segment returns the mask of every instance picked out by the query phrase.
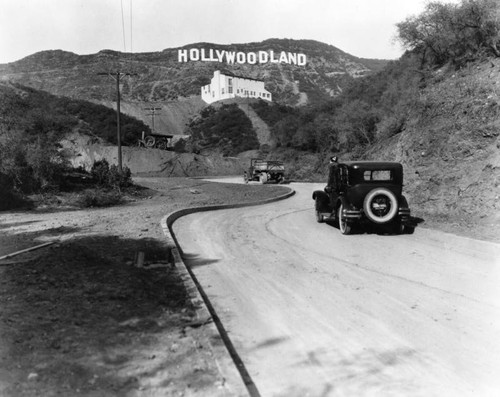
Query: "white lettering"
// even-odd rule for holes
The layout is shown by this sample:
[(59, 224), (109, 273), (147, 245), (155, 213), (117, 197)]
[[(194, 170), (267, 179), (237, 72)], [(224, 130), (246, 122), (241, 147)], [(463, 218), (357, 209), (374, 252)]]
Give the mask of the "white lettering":
[(270, 52), (270, 62), (273, 63), (279, 63), (279, 60), (274, 58), (274, 51), (270, 50), (272, 51), (268, 51)]
[(190, 49), (189, 54), (191, 62), (192, 61), (199, 61), (200, 57), (200, 51), (197, 49)]
[(188, 60), (188, 51), (186, 50), (178, 50), (178, 62), (187, 62)]
[(216, 50), (216, 53), (218, 62), (223, 62), (225, 52), (224, 50), (220, 51), (221, 50)]
[(257, 57), (256, 53), (252, 52), (251, 52), (247, 54), (247, 62), (250, 64), (256, 64), (257, 62)]
[(246, 63), (246, 57), (245, 53), (241, 52), (238, 52), (236, 56), (236, 59), (239, 64), (243, 64)]
[(247, 63), (253, 65), (259, 63), (259, 64), (272, 63), (282, 63), (303, 66), (307, 64), (306, 54), (281, 51), (279, 55), (272, 50), (267, 51), (249, 52), (248, 53), (242, 52), (219, 50), (200, 48), (202, 49), (193, 48), (189, 49), (178, 49), (178, 62), (198, 61), (209, 62), (225, 62), (229, 64), (233, 64), (236, 62), (239, 64)]
[(297, 57), (297, 63), (299, 66), (303, 66), (306, 65), (307, 61), (306, 60), (306, 55), (304, 54), (298, 54)]
[(214, 62), (218, 60), (215, 58), (214, 57), (214, 53), (213, 49), (210, 49), (209, 54), (210, 54), (209, 56), (211, 61)]
[(267, 52), (263, 51), (259, 51), (259, 63), (267, 63), (269, 59), (269, 54)]
[(288, 63), (288, 59), (287, 55), (283, 50), (280, 55), (279, 62), (282, 63)]
[(233, 64), (235, 60), (235, 52), (227, 52), (227, 51), (225, 52), (226, 58), (226, 62), (230, 64)]
[(201, 49), (201, 61), (210, 61), (211, 59), (206, 57), (205, 54), (205, 49)]

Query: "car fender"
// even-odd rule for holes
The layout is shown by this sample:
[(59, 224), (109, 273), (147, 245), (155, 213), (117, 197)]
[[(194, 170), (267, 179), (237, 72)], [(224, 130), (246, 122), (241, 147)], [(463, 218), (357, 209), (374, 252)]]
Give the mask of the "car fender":
[(323, 191), (319, 190), (317, 190), (313, 192), (312, 196), (313, 200), (317, 201), (321, 207), (320, 210), (323, 212), (327, 212), (331, 211), (329, 203), (329, 197), (327, 193)]

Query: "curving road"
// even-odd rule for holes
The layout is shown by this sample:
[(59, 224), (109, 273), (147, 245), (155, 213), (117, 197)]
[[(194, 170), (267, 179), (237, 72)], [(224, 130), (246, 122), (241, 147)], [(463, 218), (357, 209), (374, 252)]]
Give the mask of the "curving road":
[(190, 266), (209, 297), (261, 395), (270, 396), (500, 396), (500, 245), (465, 238), (421, 228), (412, 235), (393, 236), (372, 234), (344, 236), (333, 226), (315, 223), (311, 191), (324, 185), (292, 184), (297, 193), (290, 199), (262, 206), (198, 213), (181, 218), (174, 223), (174, 230), (183, 252), (184, 261)]

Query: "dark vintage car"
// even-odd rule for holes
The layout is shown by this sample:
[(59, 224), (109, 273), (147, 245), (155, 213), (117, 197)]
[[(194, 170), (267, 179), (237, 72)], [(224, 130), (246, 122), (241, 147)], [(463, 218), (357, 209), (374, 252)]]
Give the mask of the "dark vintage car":
[(403, 181), (403, 168), (401, 164), (396, 162), (370, 162), (366, 161), (336, 162), (330, 164), (327, 186), (322, 190), (314, 191), (312, 197), (315, 201), (315, 209), (317, 221), (322, 222), (329, 221), (337, 224), (342, 234), (350, 234), (355, 226), (379, 225), (395, 233), (413, 233), (415, 227), (411, 219), (409, 205), (402, 193)]

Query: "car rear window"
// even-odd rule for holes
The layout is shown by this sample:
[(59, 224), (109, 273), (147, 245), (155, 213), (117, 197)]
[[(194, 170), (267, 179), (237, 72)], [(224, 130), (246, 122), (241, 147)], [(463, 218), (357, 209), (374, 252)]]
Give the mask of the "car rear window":
[(365, 181), (392, 181), (393, 179), (392, 171), (390, 170), (368, 170), (364, 171), (363, 176)]

